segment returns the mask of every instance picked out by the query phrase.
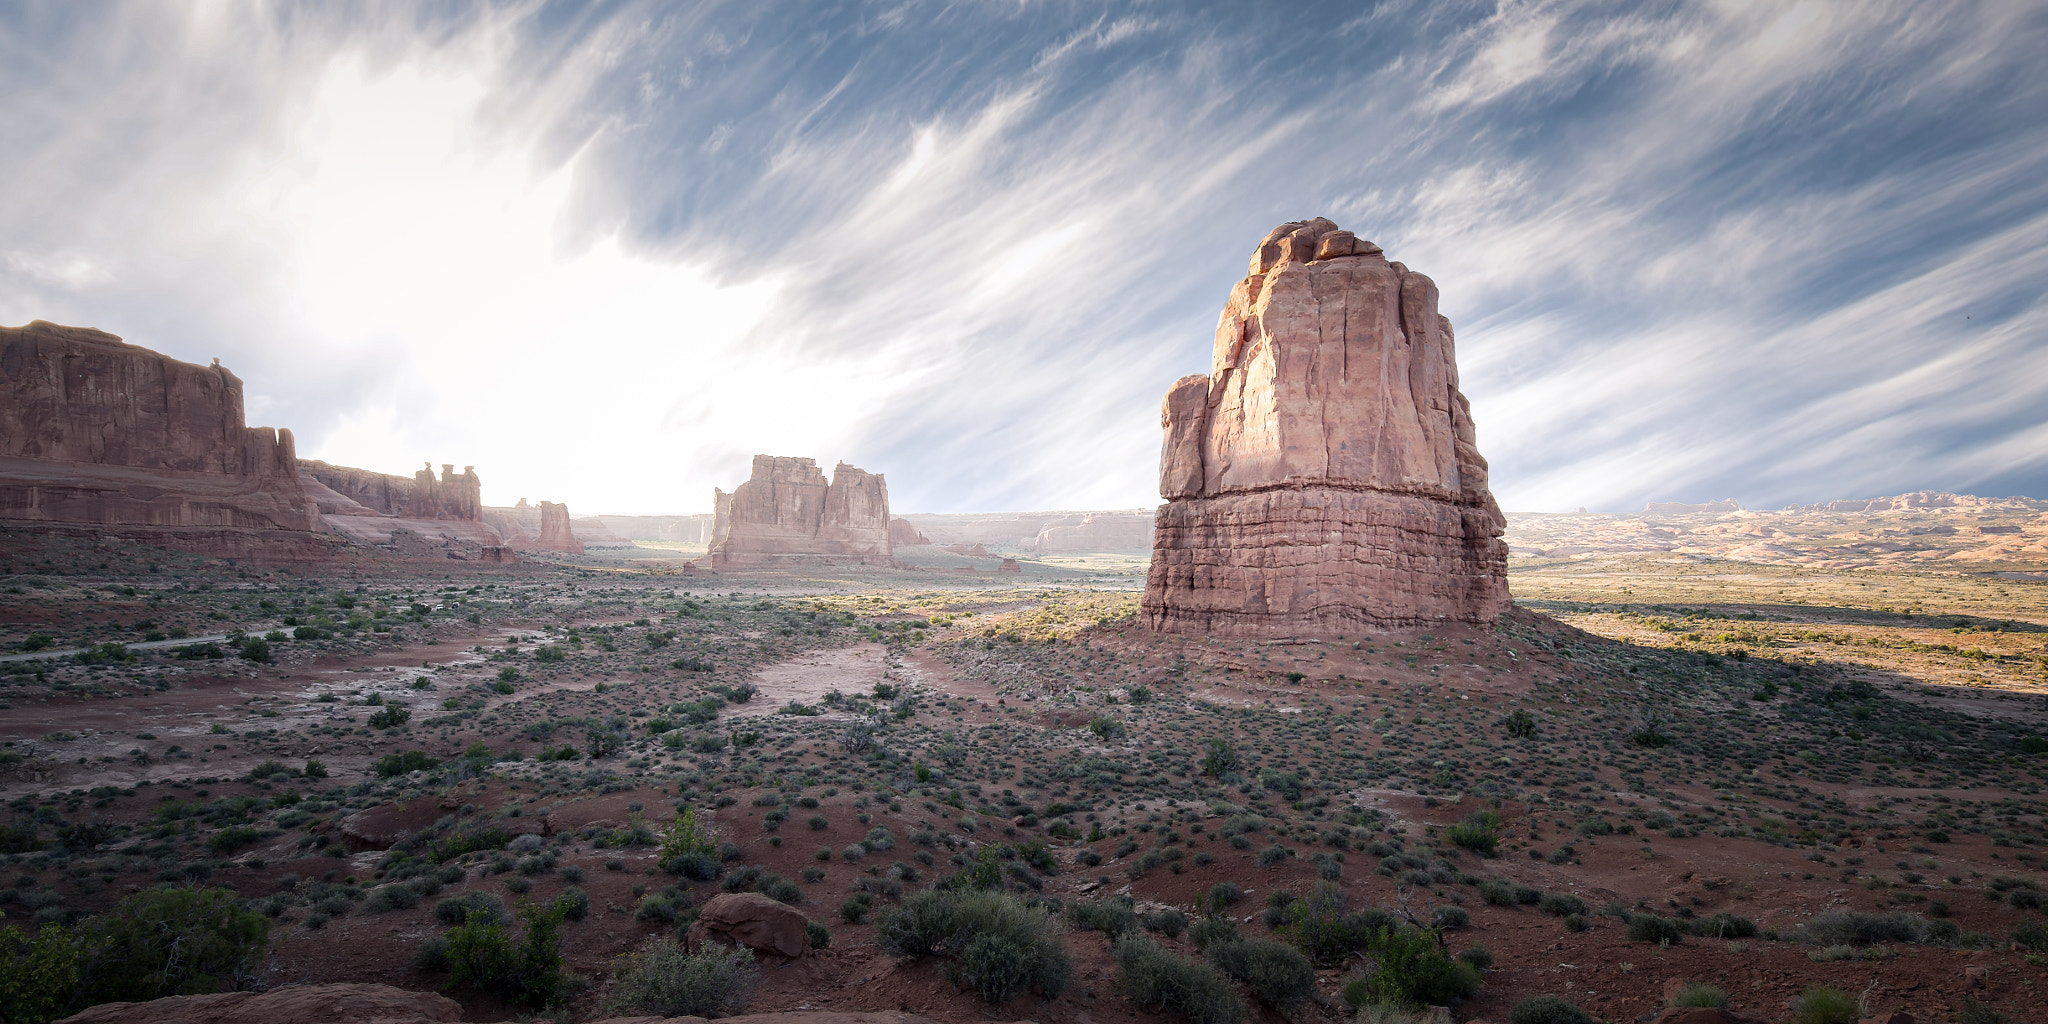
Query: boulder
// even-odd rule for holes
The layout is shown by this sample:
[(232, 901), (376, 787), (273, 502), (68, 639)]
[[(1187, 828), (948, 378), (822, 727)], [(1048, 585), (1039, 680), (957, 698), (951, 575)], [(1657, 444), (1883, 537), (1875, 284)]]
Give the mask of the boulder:
[(446, 996), (365, 983), (336, 983), (313, 985), (286, 985), (260, 993), (242, 992), (167, 997), (146, 1002), (101, 1004), (66, 1019), (62, 1024), (430, 1024), (462, 1020), (462, 1006)]
[(1505, 522), (1490, 492), (1467, 401), (1459, 391), (1451, 324), (1437, 312), (1437, 289), (1430, 279), (1386, 260), (1382, 250), (1321, 218), (1280, 225), (1261, 242), (1219, 317), (1210, 374), (1184, 377), (1172, 384), (1162, 404), (1161, 495), (1143, 615), (1153, 630), (1255, 637), (1335, 634), (1454, 621), (1491, 624), (1507, 605)]
[(768, 897), (755, 893), (726, 893), (714, 897), (703, 905), (698, 919), (686, 933), (686, 947), (694, 952), (706, 941), (716, 941), (792, 958), (802, 956), (808, 950), (807, 918), (800, 912)]

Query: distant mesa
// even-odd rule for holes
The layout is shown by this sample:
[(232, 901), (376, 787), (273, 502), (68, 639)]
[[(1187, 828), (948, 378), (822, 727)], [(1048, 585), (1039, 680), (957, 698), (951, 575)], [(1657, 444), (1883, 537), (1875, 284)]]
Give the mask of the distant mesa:
[(714, 489), (714, 520), (709, 552), (703, 561), (711, 568), (766, 568), (810, 564), (892, 564), (892, 525), (884, 476), (838, 462), (829, 483), (813, 459), (756, 455), (750, 478), (730, 493)]
[(507, 562), (513, 555), (480, 519), (479, 481), (472, 470), (435, 476), (428, 467), (408, 479), (298, 459), (290, 430), (245, 426), (243, 382), (218, 363), (203, 367), (171, 358), (97, 330), (35, 321), (21, 328), (0, 327), (0, 526), (131, 540), (219, 557), (314, 558), (333, 556), (349, 545), (371, 545), (406, 556)]
[(1647, 502), (1643, 511), (1646, 514), (1667, 514), (1672, 515), (1725, 513), (1742, 511), (1743, 507), (1733, 499), (1725, 499), (1718, 501), (1695, 504), (1675, 502)]
[(1459, 391), (1451, 324), (1437, 312), (1437, 288), (1429, 278), (1387, 260), (1380, 248), (1320, 218), (1281, 225), (1262, 240), (1218, 320), (1211, 374), (1184, 377), (1169, 388), (1163, 403), (1159, 507), (1143, 615), (1155, 631), (1258, 637), (1329, 634), (1453, 621), (1491, 624), (1507, 606), (1505, 522), (1488, 488), (1467, 399)]
[(1008, 549), (1044, 554), (1104, 553), (1150, 554), (1154, 515), (1152, 508), (1091, 512), (961, 513), (910, 514), (902, 517), (933, 544), (951, 551), (953, 546), (980, 544), (992, 549)]

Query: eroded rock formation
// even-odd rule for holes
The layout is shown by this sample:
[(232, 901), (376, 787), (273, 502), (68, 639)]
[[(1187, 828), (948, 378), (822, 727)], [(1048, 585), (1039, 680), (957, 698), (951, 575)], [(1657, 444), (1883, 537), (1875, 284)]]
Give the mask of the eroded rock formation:
[(890, 520), (889, 535), (892, 548), (897, 548), (928, 545), (932, 542), (908, 520), (899, 518)]
[(1259, 637), (1330, 634), (1449, 621), (1492, 623), (1506, 605), (1504, 519), (1490, 493), (1467, 402), (1459, 390), (1451, 325), (1437, 311), (1437, 289), (1430, 279), (1386, 260), (1381, 249), (1320, 218), (1280, 225), (1262, 241), (1219, 318), (1210, 374), (1184, 377), (1168, 389), (1162, 409), (1161, 495), (1143, 613), (1154, 630)]
[(713, 539), (708, 558), (715, 568), (771, 567), (776, 565), (826, 562), (886, 564), (892, 560), (890, 520), (885, 478), (839, 462), (829, 483), (812, 458), (755, 456), (750, 479), (730, 494), (715, 489)]
[(568, 505), (543, 500), (540, 504), (541, 530), (536, 546), (542, 549), (570, 553), (582, 553), (585, 547), (575, 536), (571, 528)]
[(203, 367), (167, 357), (100, 331), (35, 321), (22, 328), (0, 328), (0, 523), (119, 537), (217, 555), (301, 557), (325, 554), (332, 544), (321, 536), (317, 513), (299, 481), (294, 441), (289, 430), (245, 426), (242, 381), (217, 363)]
[(438, 479), (429, 463), (409, 478), (309, 460), (300, 463), (301, 484), (316, 504), (325, 528), (360, 544), (375, 546), (406, 557), (493, 561), (512, 561), (504, 536), (484, 518), (480, 479), (471, 466), (456, 474), (452, 464), (444, 464)]

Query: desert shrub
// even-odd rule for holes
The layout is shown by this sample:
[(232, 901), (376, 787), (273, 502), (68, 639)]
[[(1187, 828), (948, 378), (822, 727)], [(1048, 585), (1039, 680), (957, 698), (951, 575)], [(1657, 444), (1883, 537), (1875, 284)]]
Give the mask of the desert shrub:
[(616, 1014), (646, 1014), (666, 1017), (689, 1016), (709, 1017), (746, 1008), (750, 993), (759, 983), (759, 971), (754, 954), (747, 947), (708, 943), (696, 954), (687, 953), (673, 938), (662, 936), (651, 939), (639, 954), (629, 957), (616, 973), (612, 987), (603, 1003), (608, 1012)]
[(1260, 1003), (1284, 1011), (1317, 992), (1315, 968), (1306, 956), (1293, 946), (1272, 940), (1254, 939), (1234, 942), (1211, 943), (1204, 951), (1209, 960), (1230, 977), (1245, 984)]
[(1680, 988), (1671, 999), (1671, 1006), (1683, 1008), (1724, 1008), (1728, 1005), (1730, 997), (1726, 991), (1715, 986), (1702, 984), (1689, 984)]
[[(1348, 912), (1344, 890), (1334, 883), (1318, 881), (1307, 898), (1291, 902), (1277, 918), (1287, 923), (1287, 934), (1318, 966), (1335, 966), (1356, 951), (1366, 946), (1381, 930), (1398, 927), (1397, 922), (1384, 911), (1370, 909), (1354, 914)], [(1276, 890), (1276, 896), (1285, 897)]]
[(1360, 992), (1365, 1002), (1407, 1005), (1443, 1005), (1454, 999), (1468, 996), (1478, 989), (1480, 981), (1478, 969), (1468, 963), (1453, 959), (1441, 947), (1435, 932), (1424, 930), (1403, 930), (1381, 929), (1367, 946), (1375, 963)]
[(1459, 955), (1459, 959), (1482, 971), (1492, 968), (1495, 958), (1489, 947), (1482, 944), (1475, 944), (1462, 951)]
[(2017, 924), (2010, 930), (2010, 938), (2012, 942), (2035, 953), (2048, 953), (2048, 925), (2039, 919), (2028, 919)]
[(493, 923), (501, 923), (507, 918), (504, 901), (494, 893), (483, 891), (472, 891), (445, 898), (436, 903), (433, 912), (435, 919), (445, 924), (460, 924), (467, 920), (476, 920)]
[(1207, 915), (1195, 921), (1191, 926), (1188, 933), (1189, 942), (1198, 950), (1206, 949), (1211, 943), (1239, 941), (1239, 934), (1235, 923), (1228, 918), (1218, 915)]
[(1510, 1024), (1594, 1024), (1593, 1019), (1571, 1001), (1555, 995), (1544, 994), (1526, 998), (1516, 1003), (1510, 1012), (1509, 1019)]
[(1462, 907), (1451, 905), (1436, 907), (1432, 915), (1431, 925), (1438, 929), (1454, 929), (1469, 926), (1471, 914)]
[(579, 921), (587, 918), (591, 901), (587, 893), (579, 887), (570, 886), (558, 894), (552, 904), (563, 916), (566, 920)]
[(1241, 900), (1244, 894), (1242, 889), (1237, 883), (1225, 880), (1212, 886), (1208, 894), (1208, 905), (1211, 912), (1217, 913)]
[(1928, 930), (1927, 922), (1917, 915), (1904, 912), (1877, 914), (1852, 911), (1834, 911), (1814, 916), (1801, 929), (1801, 934), (1808, 942), (1823, 946), (1844, 945), (1865, 946), (1886, 942), (1918, 943), (1925, 938)]
[(452, 984), (469, 984), (500, 999), (540, 1009), (561, 1002), (570, 983), (559, 946), (562, 913), (559, 908), (528, 903), (517, 909), (524, 933), (516, 944), (508, 937), (504, 922), (487, 920), (481, 915), (471, 915), (448, 933), (448, 963)]
[(864, 924), (872, 908), (872, 898), (868, 893), (856, 891), (839, 906), (838, 915), (843, 921), (853, 924)]
[(1140, 923), (1146, 930), (1164, 934), (1171, 938), (1177, 938), (1187, 930), (1189, 922), (1185, 913), (1176, 908), (1167, 908), (1162, 910), (1141, 916)]
[(945, 890), (933, 888), (915, 894), (877, 921), (876, 942), (884, 952), (897, 957), (940, 955), (955, 958), (946, 970), (951, 981), (974, 989), (994, 1003), (1028, 986), (1050, 999), (1062, 991), (1073, 964), (1055, 922), (1045, 910), (1028, 905), (1007, 893), (983, 890)]
[(1443, 832), (1443, 838), (1450, 843), (1468, 849), (1485, 857), (1492, 857), (1498, 848), (1500, 816), (1494, 811), (1479, 811), (1468, 817), (1466, 821), (1451, 825)]
[(145, 1001), (163, 996), (206, 993), (232, 987), (240, 976), (254, 974), (269, 936), (269, 920), (257, 911), (246, 909), (233, 891), (221, 888), (199, 890), (158, 887), (131, 896), (105, 915), (92, 920), (81, 931), (96, 951), (80, 1006), (113, 1001)]
[(1569, 894), (1557, 893), (1544, 893), (1537, 902), (1538, 909), (1553, 916), (1585, 915), (1589, 908), (1583, 899)]
[(1133, 932), (1116, 940), (1113, 949), (1119, 968), (1119, 986), (1126, 996), (1144, 1007), (1169, 1009), (1186, 1017), (1193, 1024), (1239, 1024), (1245, 1019), (1245, 1007), (1236, 989), (1222, 973), (1209, 964), (1164, 951), (1149, 939)]
[(1993, 1007), (1966, 996), (1962, 1007), (1953, 1017), (1954, 1024), (2011, 1024), (2011, 1018)]
[(11, 926), (0, 930), (0, 1016), (16, 1024), (39, 1024), (68, 1015), (76, 1007), (80, 979), (94, 948), (64, 926), (52, 924), (32, 934)]
[(431, 769), (441, 763), (420, 749), (387, 755), (375, 763), (375, 771), (379, 777), (388, 778), (406, 774), (415, 771)]
[(1537, 724), (1533, 715), (1525, 709), (1517, 709), (1502, 718), (1501, 725), (1508, 736), (1515, 738), (1531, 738), (1537, 733)]
[(830, 929), (825, 925), (817, 921), (806, 921), (806, 936), (811, 949), (824, 949), (830, 947), (832, 939)]
[(1692, 935), (1719, 940), (1747, 938), (1754, 936), (1759, 932), (1754, 920), (1724, 912), (1695, 920), (1687, 926)]
[(371, 728), (392, 728), (404, 724), (410, 720), (411, 712), (404, 704), (390, 704), (369, 716), (367, 723)]
[(1636, 914), (1628, 917), (1627, 930), (1628, 940), (1641, 942), (1674, 943), (1681, 941), (1683, 933), (1677, 922), (1651, 914)]
[(1137, 928), (1137, 918), (1131, 901), (1123, 899), (1112, 899), (1101, 903), (1075, 901), (1069, 905), (1068, 914), (1070, 922), (1076, 929), (1100, 931), (1113, 938)]
[(1794, 1016), (1799, 1024), (1854, 1024), (1862, 1017), (1858, 1000), (1842, 989), (1825, 986), (1814, 986), (1805, 989), (1797, 999)]
[(392, 883), (373, 889), (364, 899), (363, 908), (366, 913), (379, 913), (395, 910), (411, 909), (420, 903), (421, 895), (413, 886), (403, 883)]

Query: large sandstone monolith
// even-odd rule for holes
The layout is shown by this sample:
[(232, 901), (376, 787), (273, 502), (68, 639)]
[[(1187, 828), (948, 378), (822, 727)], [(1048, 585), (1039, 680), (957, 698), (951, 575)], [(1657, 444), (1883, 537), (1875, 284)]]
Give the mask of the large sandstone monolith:
[(1142, 611), (1154, 630), (1253, 637), (1320, 635), (1452, 621), (1492, 623), (1506, 606), (1504, 520), (1488, 489), (1486, 461), (1477, 453), (1468, 402), (1459, 391), (1451, 324), (1437, 312), (1437, 289), (1430, 279), (1386, 260), (1380, 248), (1320, 218), (1280, 225), (1259, 244), (1246, 277), (1234, 287), (1218, 324), (1211, 374), (1183, 377), (1167, 391), (1162, 409), (1161, 506), (1155, 516), (1154, 552)]
[(540, 502), (540, 534), (536, 546), (542, 549), (568, 553), (584, 553), (585, 546), (575, 535), (571, 526), (568, 506), (564, 503), (544, 501)]
[(894, 558), (885, 478), (843, 463), (837, 464), (830, 483), (811, 458), (755, 456), (750, 479), (728, 494), (715, 488), (713, 542), (707, 558), (713, 568), (751, 568), (824, 563), (888, 564)]

